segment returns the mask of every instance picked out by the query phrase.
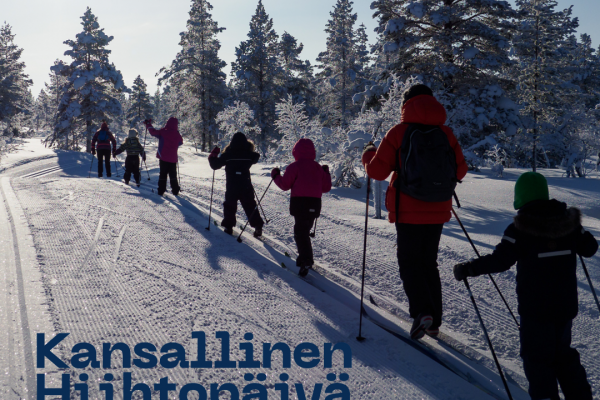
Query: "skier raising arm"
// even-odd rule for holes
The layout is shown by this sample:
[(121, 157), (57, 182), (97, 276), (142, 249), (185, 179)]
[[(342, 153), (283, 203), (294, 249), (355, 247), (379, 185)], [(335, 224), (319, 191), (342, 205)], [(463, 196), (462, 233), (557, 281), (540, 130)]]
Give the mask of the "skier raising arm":
[(167, 175), (169, 178), (173, 195), (177, 196), (180, 190), (180, 188), (177, 177), (178, 147), (183, 144), (183, 140), (178, 130), (178, 122), (177, 118), (171, 117), (162, 129), (155, 129), (152, 125), (152, 120), (148, 120), (144, 121), (149, 133), (153, 136), (158, 138), (159, 142), (156, 156), (159, 160), (159, 164), (160, 170), (158, 184), (158, 194), (162, 196), (166, 190)]

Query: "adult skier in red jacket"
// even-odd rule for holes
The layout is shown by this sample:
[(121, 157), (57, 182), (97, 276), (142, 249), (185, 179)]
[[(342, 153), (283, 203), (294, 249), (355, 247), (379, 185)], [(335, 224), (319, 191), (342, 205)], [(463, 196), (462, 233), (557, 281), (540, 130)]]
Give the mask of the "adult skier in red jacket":
[(153, 136), (159, 138), (159, 143), (156, 156), (159, 160), (159, 164), (160, 170), (158, 184), (158, 194), (162, 196), (166, 190), (167, 180), (168, 175), (173, 195), (177, 196), (180, 190), (180, 188), (177, 177), (178, 147), (183, 144), (183, 140), (178, 130), (178, 121), (176, 117), (171, 117), (163, 128), (158, 130), (153, 128), (151, 119), (144, 121), (149, 133)]
[(434, 336), (439, 334), (439, 327), (442, 322), (442, 297), (441, 284), (437, 263), (437, 256), (443, 225), (450, 220), (452, 201), (433, 202), (420, 200), (401, 192), (397, 198), (397, 190), (395, 183), (398, 178), (396, 170), (397, 154), (403, 143), (404, 135), (411, 124), (420, 124), (428, 126), (437, 126), (445, 133), (456, 158), (456, 180), (461, 180), (467, 173), (467, 166), (459, 144), (451, 129), (444, 125), (446, 121), (446, 110), (434, 97), (430, 88), (424, 85), (415, 85), (404, 92), (401, 121), (387, 132), (378, 149), (371, 145), (363, 151), (362, 162), (368, 176), (376, 180), (384, 180), (392, 173), (391, 181), (386, 194), (386, 207), (389, 213), (388, 220), (396, 225), (398, 246), (397, 251), (400, 273), (409, 302), (409, 312), (414, 321), (411, 333), (412, 339), (419, 339), (426, 333)]

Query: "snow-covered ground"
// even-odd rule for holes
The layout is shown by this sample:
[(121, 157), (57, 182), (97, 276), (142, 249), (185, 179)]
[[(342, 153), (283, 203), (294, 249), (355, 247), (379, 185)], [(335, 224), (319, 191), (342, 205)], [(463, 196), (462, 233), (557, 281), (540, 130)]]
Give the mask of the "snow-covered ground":
[[(83, 384), (81, 373), (88, 374), (89, 399), (105, 399), (99, 385), (113, 384), (116, 399), (123, 399), (123, 386), (130, 371), (134, 384), (144, 382), (151, 386), (165, 376), (178, 387), (167, 396), (176, 400), (183, 385), (197, 382), (205, 387), (211, 400), (210, 384), (233, 383), (243, 399), (284, 399), (282, 392), (289, 390), (289, 399), (460, 399), (507, 398), (489, 353), (467, 292), (452, 276), (452, 266), (475, 255), (455, 220), (445, 225), (439, 257), (444, 299), (443, 341), (426, 338), (422, 347), (407, 340), (407, 301), (398, 275), (394, 227), (385, 220), (369, 219), (366, 292), (379, 306), (366, 301), (367, 313), (400, 334), (400, 339), (363, 318), (362, 342), (357, 342), (365, 203), (365, 190), (334, 188), (325, 198), (314, 241), (316, 268), (305, 281), (296, 275), (293, 221), (288, 212), (289, 196), (272, 185), (262, 203), (269, 221), (263, 242), (252, 238), (250, 228), (240, 244), (208, 221), (212, 175), (205, 156), (186, 146), (180, 154), (182, 195), (160, 197), (150, 190), (156, 186), (158, 162), (149, 155), (150, 182), (145, 171), (141, 188), (120, 183), (113, 165), (113, 178), (95, 179), (96, 163), (89, 179), (90, 155), (45, 149), (38, 139), (30, 139), (19, 152), (6, 155), (0, 165), (3, 202), (0, 211), (2, 257), (0, 280), (0, 319), (7, 322), (7, 332), (0, 332), (0, 399), (34, 399), (36, 374), (46, 373), (46, 386), (59, 387), (62, 374), (70, 374), (71, 384)], [(303, 369), (292, 355), (291, 368), (283, 368), (282, 352), (274, 351), (272, 367), (190, 368), (159, 366), (155, 368), (123, 367), (120, 351), (113, 354), (112, 369), (102, 367), (102, 343), (127, 343), (133, 351), (135, 344), (150, 342), (158, 348), (170, 342), (182, 344), (189, 362), (199, 359), (199, 348), (191, 332), (206, 332), (206, 360), (222, 361), (220, 331), (230, 333), (231, 360), (244, 361), (248, 342), (254, 345), (254, 358), (262, 362), (264, 343), (285, 343), (293, 350), (305, 341), (319, 348), (319, 364)], [(514, 214), (512, 207), (514, 182), (522, 171), (510, 169), (499, 179), (485, 173), (469, 174), (457, 191), (463, 206), (458, 213), (482, 254), (491, 251)], [(515, 399), (528, 399), (519, 353), (518, 329), (488, 278), (471, 279), (472, 288)], [(600, 319), (586, 278), (579, 269), (580, 314), (574, 322), (573, 343), (580, 352), (595, 394), (600, 393)], [(600, 226), (599, 179), (563, 179), (560, 171), (546, 170), (552, 196), (583, 209), (585, 227), (598, 237)], [(45, 368), (37, 368), (36, 333), (45, 332), (45, 342), (60, 332), (71, 333), (52, 351), (70, 366), (60, 371), (47, 358)], [(74, 368), (70, 363), (73, 345), (86, 342), (96, 347), (101, 368)], [(516, 314), (515, 275), (513, 270), (493, 277)], [(345, 368), (341, 349), (334, 352), (331, 366), (325, 365), (325, 343), (346, 343), (352, 354), (352, 368)], [(224, 186), (224, 171), (216, 171), (212, 215), (220, 223)], [(258, 195), (269, 185), (271, 165), (258, 164), (251, 170)], [(600, 268), (596, 257), (586, 262), (595, 286), (600, 289)], [(268, 397), (243, 393), (252, 383), (265, 389)], [(344, 397), (342, 386), (346, 385), (351, 397)], [(240, 213), (238, 223), (243, 224), (246, 218)], [(113, 381), (107, 381), (106, 373), (114, 375)]]

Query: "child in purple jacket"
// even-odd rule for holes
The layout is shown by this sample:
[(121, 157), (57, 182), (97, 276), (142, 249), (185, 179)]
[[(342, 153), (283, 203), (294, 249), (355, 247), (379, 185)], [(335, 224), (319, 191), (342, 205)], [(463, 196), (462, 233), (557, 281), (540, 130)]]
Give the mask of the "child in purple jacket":
[(183, 144), (183, 140), (178, 130), (178, 122), (177, 118), (171, 117), (163, 128), (158, 130), (152, 127), (152, 120), (148, 120), (144, 121), (149, 133), (153, 136), (159, 138), (159, 143), (157, 153), (160, 168), (158, 184), (158, 194), (162, 196), (166, 190), (167, 176), (169, 177), (173, 195), (177, 196), (180, 190), (177, 178), (178, 147)]
[(278, 187), (284, 191), (291, 190), (290, 213), (295, 218), (294, 237), (298, 250), (298, 257), (295, 264), (300, 267), (299, 275), (305, 277), (314, 263), (312, 247), (309, 234), (311, 228), (320, 214), (322, 194), (331, 191), (331, 178), (327, 165), (321, 165), (315, 161), (316, 155), (314, 144), (310, 139), (302, 138), (295, 144), (292, 153), (296, 161), (289, 165), (282, 177), (278, 168), (274, 168), (271, 172), (271, 176)]

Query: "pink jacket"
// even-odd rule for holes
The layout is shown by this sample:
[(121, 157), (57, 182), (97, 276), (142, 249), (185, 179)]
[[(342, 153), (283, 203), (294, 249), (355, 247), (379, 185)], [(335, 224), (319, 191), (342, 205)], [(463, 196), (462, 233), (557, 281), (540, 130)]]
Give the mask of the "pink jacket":
[(291, 189), (291, 197), (310, 197), (321, 198), (323, 193), (331, 191), (331, 178), (330, 174), (324, 171), (320, 164), (315, 161), (316, 155), (314, 144), (310, 139), (302, 138), (295, 145), (292, 153), (296, 161), (288, 166), (283, 176), (277, 176), (274, 180), (275, 184), (281, 189), (285, 191)]
[(159, 130), (155, 129), (150, 125), (148, 125), (148, 132), (153, 136), (158, 137), (159, 141), (159, 144), (157, 152), (157, 158), (166, 162), (177, 163), (178, 159), (177, 153), (178, 149), (183, 143), (182, 137), (178, 131), (178, 120), (172, 116), (167, 122), (164, 128)]

